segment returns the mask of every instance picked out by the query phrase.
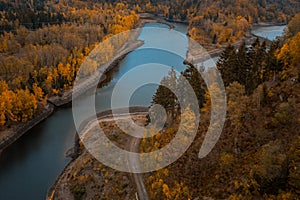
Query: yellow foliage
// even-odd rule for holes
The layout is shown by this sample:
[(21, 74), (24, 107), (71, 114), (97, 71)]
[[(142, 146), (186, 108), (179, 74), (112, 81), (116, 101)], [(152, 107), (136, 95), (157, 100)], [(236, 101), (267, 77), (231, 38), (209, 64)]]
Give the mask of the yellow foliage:
[(220, 161), (221, 159), (222, 165), (225, 165), (227, 167), (233, 164), (234, 160), (234, 156), (232, 154), (228, 153), (223, 153), (221, 156)]
[(80, 176), (79, 180), (82, 182), (86, 181), (85, 180), (85, 176), (81, 175), (83, 176)]
[(182, 121), (180, 129), (186, 134), (189, 135), (195, 131), (196, 127), (196, 116), (195, 114), (191, 109), (189, 105), (187, 108), (185, 108), (181, 116), (181, 121)]
[(160, 140), (161, 138), (161, 134), (162, 133), (158, 132), (155, 137), (156, 140)]
[(36, 83), (34, 84), (33, 85), (33, 91), (36, 98), (37, 99), (35, 100), (42, 101), (43, 103), (44, 99), (43, 97), (44, 93), (40, 87), (38, 87)]
[(0, 97), (0, 126), (1, 126), (5, 125), (6, 121), (5, 112), (5, 104), (6, 103), (2, 102), (1, 95)]
[(163, 184), (163, 192), (167, 199), (170, 199), (170, 193), (169, 188), (167, 184)]
[(300, 68), (300, 64), (299, 66), (300, 60), (300, 32), (298, 32), (295, 37), (291, 38), (286, 44), (285, 43), (279, 52), (277, 56), (277, 58), (283, 61), (286, 67), (295, 67)]
[(52, 89), (52, 93), (55, 95), (58, 95), (59, 91), (56, 89)]

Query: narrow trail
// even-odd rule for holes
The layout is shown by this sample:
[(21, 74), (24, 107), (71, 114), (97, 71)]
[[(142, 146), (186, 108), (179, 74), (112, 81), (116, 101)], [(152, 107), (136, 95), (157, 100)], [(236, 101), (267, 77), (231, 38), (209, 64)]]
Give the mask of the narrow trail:
[[(88, 133), (92, 128), (96, 126), (101, 122), (109, 122), (118, 120), (122, 120), (131, 118), (133, 116), (139, 117), (140, 116), (144, 116), (149, 113), (148, 112), (142, 111), (138, 112), (130, 113), (125, 113), (117, 115), (108, 114), (108, 115), (101, 116), (97, 117), (97, 120), (94, 120), (87, 123), (85, 127), (81, 130), (81, 137), (84, 137), (86, 133)], [(132, 173), (134, 181), (136, 185), (136, 189), (138, 194), (139, 200), (149, 200), (148, 194), (145, 185), (143, 181), (143, 178), (141, 173)], [(127, 162), (128, 168), (132, 171), (134, 171), (140, 167), (138, 157), (134, 156), (128, 156)], [(131, 137), (132, 139), (125, 145), (128, 145), (128, 150), (129, 148), (131, 152), (138, 152), (139, 145), (140, 143), (140, 139), (135, 137)]]
[[(140, 173), (133, 173), (133, 177), (136, 185), (139, 198), (139, 200), (149, 200), (147, 191), (143, 181), (142, 174)], [(140, 167), (138, 157), (130, 156), (128, 158), (128, 163), (130, 168), (133, 170), (135, 170), (131, 168), (136, 168), (136, 169)], [(133, 138), (129, 143), (131, 152), (138, 152), (138, 148), (140, 143), (140, 139), (138, 138)]]

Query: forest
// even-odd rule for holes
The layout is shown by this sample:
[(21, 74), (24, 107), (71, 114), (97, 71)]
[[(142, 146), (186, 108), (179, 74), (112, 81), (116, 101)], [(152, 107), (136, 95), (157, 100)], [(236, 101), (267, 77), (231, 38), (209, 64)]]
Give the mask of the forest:
[[(211, 197), (217, 199), (297, 199), (300, 194), (300, 100), (300, 2), (293, 0), (240, 0), (236, 1), (222, 0), (163, 0), (138, 1), (128, 0), (58, 0), (54, 1), (44, 0), (1, 0), (0, 5), (0, 131), (5, 130), (19, 123), (28, 121), (45, 108), (49, 97), (62, 95), (65, 91), (72, 88), (78, 69), (88, 54), (101, 42), (118, 33), (137, 27), (140, 20), (139, 14), (145, 12), (152, 13), (170, 20), (180, 21), (188, 24), (188, 35), (207, 47), (215, 48), (226, 47), (216, 65), (221, 74), (226, 88), (228, 110), (224, 129), (220, 139), (213, 151), (199, 163), (198, 152), (210, 122), (211, 108), (210, 94), (196, 67), (191, 65), (178, 76), (173, 70), (161, 81), (166, 85), (181, 90), (183, 98), (188, 92), (179, 87), (183, 77), (189, 81), (195, 92), (200, 106), (201, 118), (195, 141), (185, 154), (176, 162), (164, 169), (143, 175), (151, 199), (178, 200)], [(169, 143), (176, 133), (181, 117), (193, 120), (195, 116), (190, 108), (181, 113), (180, 105), (175, 95), (167, 87), (160, 86), (153, 98), (153, 104), (159, 103), (166, 108), (168, 115), (166, 127), (154, 136), (141, 141), (140, 149), (143, 153), (153, 151)], [(269, 44), (258, 39), (249, 46), (243, 41), (238, 48), (232, 44), (247, 37), (252, 26), (263, 23), (268, 24), (288, 24), (285, 35)], [(107, 46), (112, 52), (117, 47), (111, 44)], [(209, 91), (219, 92), (212, 85)], [(185, 130), (195, 128), (187, 125)]]
[[(1, 29), (0, 42), (0, 110), (0, 127), (8, 127), (19, 122), (24, 122), (30, 119), (41, 109), (43, 109), (48, 97), (55, 95), (59, 95), (66, 90), (72, 88), (75, 79), (76, 73), (84, 59), (96, 45), (112, 35), (134, 28), (139, 19), (138, 15), (126, 5), (122, 3), (97, 3), (78, 1), (74, 1), (71, 5), (67, 2), (37, 1), (2, 1), (0, 8), (0, 25)], [(108, 49), (115, 47), (112, 43)]]
[[(212, 45), (214, 48), (233, 43), (247, 34), (253, 24), (262, 22), (273, 23), (287, 23), (300, 8), (298, 2), (289, 0), (284, 2), (280, 1), (257, 0), (247, 1), (213, 1), (209, 0), (203, 1), (193, 1), (189, 0), (181, 1), (174, 0), (166, 1), (154, 0), (146, 2), (142, 1), (116, 1), (106, 0), (96, 1), (90, 0), (86, 1), (76, 0), (69, 1), (27, 0), (10, 1), (4, 0), (0, 2), (0, 66), (1, 94), (0, 116), (1, 118), (0, 127), (5, 128), (19, 122), (27, 121), (43, 108), (49, 97), (60, 95), (73, 86), (76, 73), (85, 58), (98, 43), (113, 35), (136, 27), (139, 21), (139, 13), (150, 12), (171, 19), (189, 22), (189, 36), (208, 47)], [(117, 48), (112, 44), (109, 48), (113, 51)], [(33, 103), (24, 103), (28, 101)]]
[[(242, 199), (298, 199), (300, 190), (300, 100), (300, 49), (299, 14), (297, 14), (288, 25), (285, 36), (274, 41), (268, 46), (265, 41), (257, 40), (250, 46), (243, 44), (238, 49), (230, 45), (224, 50), (217, 63), (217, 67), (221, 74), (226, 88), (227, 100), (227, 115), (224, 128), (221, 137), (211, 153), (199, 161), (198, 154), (210, 121), (211, 107), (210, 96), (218, 94), (218, 89), (212, 84), (208, 90), (197, 69), (193, 64), (177, 77), (173, 70), (161, 81), (170, 88), (179, 88), (182, 75), (190, 82), (197, 96), (201, 110), (201, 121), (198, 128), (196, 139), (186, 153), (178, 160), (166, 168), (144, 175), (150, 199), (187, 199), (204, 198), (241, 200)], [(177, 133), (180, 121), (185, 118), (196, 119), (192, 108), (181, 111), (178, 99), (167, 87), (160, 86), (153, 98), (153, 104), (170, 101), (164, 106), (173, 120), (168, 122), (165, 128), (152, 137), (142, 139), (140, 146), (141, 152), (150, 152), (162, 148), (172, 140)], [(214, 91), (211, 95), (208, 91)]]
[(283, 1), (275, 0), (248, 0), (250, 1), (239, 0), (235, 1), (227, 0), (213, 1), (215, 0), (198, 0), (200, 1), (186, 0), (181, 1), (175, 0), (164, 1), (160, 0), (152, 0), (145, 4), (144, 5), (142, 0), (130, 1), (131, 3), (140, 6), (135, 8), (136, 11), (150, 12), (161, 15), (171, 20), (177, 20), (187, 22), (189, 25), (189, 35), (194, 39), (204, 45), (216, 48), (227, 44), (235, 42), (244, 36), (251, 28), (254, 24), (265, 23), (271, 23), (286, 24), (291, 19), (293, 15), (300, 11), (300, 4), (298, 1), (290, 0)]

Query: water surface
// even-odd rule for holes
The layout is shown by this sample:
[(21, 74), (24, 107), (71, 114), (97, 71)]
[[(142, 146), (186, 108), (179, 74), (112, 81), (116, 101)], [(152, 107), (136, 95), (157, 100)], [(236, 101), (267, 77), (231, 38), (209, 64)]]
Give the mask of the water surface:
[[(38, 125), (16, 142), (0, 154), (0, 200), (19, 200), (23, 199), (34, 200), (45, 199), (46, 193), (59, 175), (70, 159), (65, 157), (65, 152), (73, 146), (74, 135), (75, 131), (71, 108), (66, 108), (56, 112), (50, 117)], [(95, 108), (99, 111), (109, 109), (111, 104), (110, 99), (114, 86), (122, 76), (126, 74), (137, 66), (144, 65), (146, 69), (141, 73), (132, 73), (129, 81), (123, 85), (123, 92), (126, 93), (127, 87), (133, 84), (138, 80), (157, 73), (147, 69), (147, 64), (152, 63), (157, 63), (173, 67), (180, 72), (186, 68), (183, 64), (184, 56), (188, 46), (188, 39), (183, 35), (187, 32), (185, 25), (175, 24), (175, 29), (183, 34), (179, 34), (175, 31), (170, 29), (165, 25), (154, 23), (146, 24), (138, 39), (145, 40), (145, 45), (127, 55), (117, 68), (111, 73), (111, 81), (102, 88), (97, 90)], [(152, 97), (157, 87), (154, 83), (139, 88), (130, 99), (130, 105), (149, 105)], [(257, 34), (266, 34), (269, 39), (282, 32), (283, 28), (269, 28), (265, 29), (261, 29), (255, 32)], [(154, 31), (150, 31), (149, 27), (157, 27), (165, 29), (158, 32)], [(163, 50), (159, 47), (167, 47), (170, 51)], [(166, 76), (166, 72), (160, 73), (160, 77)], [(119, 106), (124, 102), (120, 96)], [(176, 53), (172, 52), (173, 49)]]
[(251, 32), (255, 35), (265, 38), (271, 41), (275, 40), (277, 36), (282, 36), (286, 27), (287, 26), (265, 26), (267, 27), (262, 27), (254, 28)]
[[(3, 200), (36, 200), (45, 199), (46, 193), (59, 175), (70, 159), (65, 157), (65, 152), (73, 146), (74, 136), (75, 131), (71, 108), (66, 108), (56, 112), (50, 117), (38, 125), (0, 154), (0, 199)], [(132, 52), (121, 62), (119, 67), (111, 74), (112, 80), (104, 87), (97, 90), (96, 99), (96, 107), (98, 111), (105, 110), (110, 108), (110, 97), (114, 86), (121, 77), (133, 68), (146, 63), (160, 63), (165, 65), (172, 66), (181, 71), (186, 67), (182, 64), (183, 58), (170, 52), (160, 50), (153, 48), (157, 45), (168, 46), (170, 49), (175, 48), (185, 53), (188, 45), (186, 38), (177, 38), (166, 25), (153, 23), (144, 25), (147, 27), (157, 27), (164, 28), (166, 31), (160, 31), (159, 34), (150, 31), (145, 28), (141, 33), (139, 39), (145, 40), (146, 45)], [(158, 85), (145, 85), (138, 89), (134, 94), (130, 102), (131, 105), (149, 105), (152, 97)], [(132, 78), (128, 85), (133, 84), (137, 78), (141, 79), (153, 72), (145, 70), (144, 74), (131, 74)], [(176, 30), (186, 33), (186, 28), (181, 25), (176, 25)], [(126, 83), (124, 86), (124, 92), (126, 92)], [(165, 75), (161, 73), (161, 78)]]

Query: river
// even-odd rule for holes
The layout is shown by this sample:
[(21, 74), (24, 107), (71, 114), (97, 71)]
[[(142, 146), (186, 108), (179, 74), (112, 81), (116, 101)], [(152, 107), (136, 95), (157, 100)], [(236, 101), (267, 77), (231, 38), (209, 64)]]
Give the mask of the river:
[[(56, 112), (50, 117), (31, 130), (16, 142), (2, 152), (0, 156), (0, 200), (13, 200), (30, 199), (34, 200), (45, 199), (48, 190), (71, 159), (65, 157), (65, 152), (74, 145), (74, 138), (75, 128), (73, 120), (71, 108), (65, 108)], [(188, 46), (188, 42), (187, 38), (173, 34), (167, 25), (155, 23), (150, 23), (145, 25), (138, 39), (146, 41), (144, 45), (126, 56), (116, 69), (108, 74), (113, 77), (110, 82), (105, 86), (97, 90), (96, 99), (96, 107), (97, 111), (105, 110), (110, 108), (110, 97), (114, 86), (121, 77), (136, 66), (148, 63), (159, 63), (174, 67), (181, 72), (186, 67), (182, 64), (184, 59), (169, 52), (146, 47), (152, 47), (156, 45), (171, 46), (170, 48), (182, 49), (184, 56)], [(132, 97), (130, 103), (132, 105), (149, 105), (152, 97), (158, 85), (145, 85), (137, 90)], [(131, 74), (133, 82), (127, 85), (133, 84), (136, 78), (141, 79), (153, 72), (145, 70), (143, 74)], [(175, 24), (175, 30), (186, 33), (186, 27), (180, 24)], [(152, 31), (150, 27), (160, 27), (166, 30), (159, 33)], [(162, 73), (161, 77), (167, 74)], [(126, 91), (126, 84), (123, 91)]]
[[(65, 157), (65, 152), (73, 146), (75, 129), (71, 108), (65, 108), (57, 111), (50, 117), (31, 130), (19, 140), (3, 151), (0, 157), (0, 200), (14, 200), (29, 199), (35, 200), (44, 199), (48, 190), (71, 159)], [(97, 90), (96, 99), (96, 107), (97, 111), (105, 110), (110, 108), (110, 98), (114, 86), (122, 76), (135, 67), (147, 63), (159, 63), (175, 67), (179, 72), (185, 69), (183, 62), (184, 58), (169, 52), (156, 49), (153, 47), (166, 46), (183, 51), (180, 53), (185, 55), (188, 45), (188, 40), (185, 36), (176, 34), (165, 25), (156, 23), (150, 23), (145, 25), (139, 37), (140, 40), (144, 40), (145, 44), (136, 50), (128, 54), (115, 70), (109, 73), (111, 80), (103, 87)], [(152, 97), (158, 85), (145, 85), (137, 90), (132, 97), (130, 101), (130, 105), (149, 105)], [(146, 70), (142, 73), (138, 74), (134, 73), (130, 74), (132, 82), (128, 81), (122, 90), (125, 92), (128, 85), (134, 84), (136, 79), (142, 79), (147, 76), (151, 75), (152, 71)], [(185, 34), (187, 30), (185, 26), (180, 24), (175, 24), (175, 30)], [(168, 31), (155, 32), (148, 27), (158, 27), (163, 28)], [(120, 99), (120, 106), (122, 106), (122, 99)], [(166, 74), (161, 73), (161, 78)]]

